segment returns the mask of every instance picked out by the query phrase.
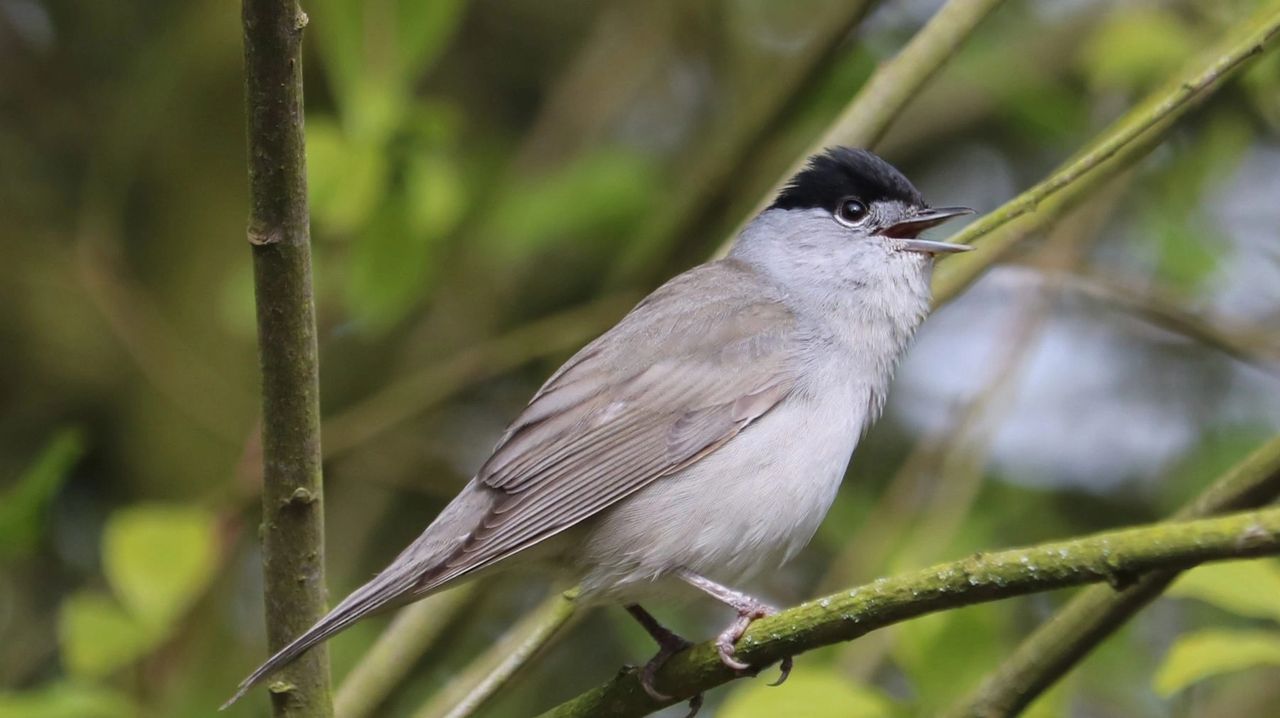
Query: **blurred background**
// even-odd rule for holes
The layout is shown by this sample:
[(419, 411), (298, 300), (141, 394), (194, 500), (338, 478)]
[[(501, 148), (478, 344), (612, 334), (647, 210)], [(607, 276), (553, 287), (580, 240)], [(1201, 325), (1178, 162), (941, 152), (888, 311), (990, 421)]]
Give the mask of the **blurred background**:
[[(880, 61), (893, 55), (941, 4), (936, 0), (770, 2), (766, 0), (564, 0), (309, 0), (305, 52), (308, 158), (321, 349), (330, 599), (340, 598), (391, 559), (465, 482), (524, 401), (558, 363), (609, 325), (657, 282), (707, 258), (841, 109)], [(210, 715), (265, 653), (258, 540), (257, 370), (247, 215), (239, 6), (233, 2), (0, 0), (0, 716), (28, 718)], [(1272, 52), (1189, 115), (1150, 156), (1106, 185), (928, 321), (899, 373), (886, 415), (859, 448), (837, 503), (813, 543), (792, 566), (751, 588), (782, 606), (897, 571), (995, 549), (1161, 519), (1280, 427), (1280, 54)], [(1039, 179), (1258, 4), (1251, 0), (1008, 0), (985, 22), (876, 145), (936, 203), (990, 210)], [(1280, 561), (1201, 568), (1121, 631), (1032, 709), (1035, 716), (1262, 716), (1280, 712)], [(1061, 592), (934, 615), (803, 656), (783, 688), (747, 680), (713, 692), (704, 716), (932, 716), (958, 698), (1070, 594)], [(440, 693), (553, 589), (533, 577), (488, 580), (438, 612), (434, 638), (373, 716), (440, 716)], [(584, 615), (478, 714), (519, 717), (543, 711), (652, 654), (650, 639), (619, 609)], [(709, 637), (728, 616), (712, 604), (649, 608), (689, 637)], [(377, 618), (330, 643), (337, 684), (387, 623)], [(226, 715), (267, 716), (261, 690)]]

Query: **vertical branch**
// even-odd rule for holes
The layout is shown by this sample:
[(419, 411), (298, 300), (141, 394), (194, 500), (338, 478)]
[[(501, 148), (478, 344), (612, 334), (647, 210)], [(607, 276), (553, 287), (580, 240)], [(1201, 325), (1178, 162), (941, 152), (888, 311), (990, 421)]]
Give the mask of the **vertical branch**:
[[(268, 647), (275, 652), (323, 615), (325, 608), (317, 346), (312, 288), (305, 172), (301, 54), (301, 35), (308, 19), (293, 0), (243, 0), (242, 13), (244, 32), (250, 199), (249, 240), (252, 246), (263, 396), (263, 550)], [(303, 717), (332, 716), (327, 651), (321, 645), (300, 658), (271, 687), (274, 716)]]

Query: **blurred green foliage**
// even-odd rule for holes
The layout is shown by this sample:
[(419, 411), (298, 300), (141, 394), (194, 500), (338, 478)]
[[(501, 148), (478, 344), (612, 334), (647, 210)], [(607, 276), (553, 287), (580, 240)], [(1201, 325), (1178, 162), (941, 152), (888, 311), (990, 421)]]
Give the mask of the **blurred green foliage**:
[(85, 588), (68, 596), (60, 606), (59, 631), (63, 663), (71, 677), (91, 681), (104, 678), (133, 663), (169, 638), (177, 621), (208, 584), (216, 567), (214, 517), (206, 510), (180, 505), (136, 505), (113, 513), (105, 528), (102, 563), (110, 592)]
[(1168, 590), (1171, 596), (1197, 599), (1232, 613), (1253, 618), (1269, 619), (1276, 624), (1269, 628), (1229, 630), (1210, 628), (1187, 632), (1177, 637), (1153, 679), (1154, 688), (1165, 697), (1177, 693), (1194, 683), (1216, 675), (1260, 667), (1280, 667), (1280, 625), (1280, 603), (1275, 598), (1280, 595), (1280, 561), (1260, 560), (1248, 562), (1231, 562), (1201, 567), (1186, 573)]
[(0, 498), (0, 562), (27, 556), (37, 548), (39, 541), (46, 529), (45, 525), (53, 502), (75, 463), (80, 459), (85, 450), (83, 432), (69, 428), (54, 436), (35, 461)]
[(811, 718), (891, 718), (898, 714), (891, 701), (873, 689), (852, 683), (834, 670), (814, 666), (788, 679), (789, 690), (775, 690), (759, 681), (734, 692), (716, 713), (724, 718), (776, 718), (782, 716), (807, 716)]
[[(0, 377), (0, 718), (209, 715), (264, 653), (258, 560), (255, 331), (247, 248), (239, 17), (235, 4), (210, 0), (76, 4), (61, 0), (0, 0)], [(931, 3), (885, 3), (777, 108), (760, 101), (769, 78), (796, 63), (843, 0), (780, 3), (734, 0), (546, 4), (532, 0), (312, 0), (306, 37), (308, 160), (326, 417), (357, 409), (380, 388), (423, 375), (466, 349), (476, 376), (488, 376), (487, 339), (610, 292), (640, 292), (708, 255), (882, 59), (920, 28)], [(887, 415), (860, 447), (841, 495), (813, 545), (788, 569), (752, 587), (780, 604), (811, 596), (825, 580), (844, 585), (978, 551), (1161, 518), (1277, 428), (1276, 383), (1210, 349), (1067, 299), (1048, 302), (1044, 349), (1026, 353), (1029, 378), (982, 415), (980, 431), (957, 426), (970, 398), (991, 391), (969, 354), (1010, 340), (1009, 325), (990, 330), (991, 318), (1035, 304), (993, 282), (996, 298), (947, 308), (967, 329), (931, 368), (964, 376), (964, 391), (898, 385)], [(937, 202), (990, 208), (1045, 173), (1257, 3), (1253, 0), (1059, 3), (1009, 0), (910, 105), (879, 147)], [(1103, 213), (1096, 233), (1074, 239), (1080, 273), (1099, 271), (1135, 287), (1162, 287), (1194, 308), (1266, 328), (1280, 320), (1273, 278), (1280, 123), (1280, 55), (1271, 54), (1186, 120), (1148, 161), (1079, 211)], [(1256, 715), (1277, 693), (1276, 561), (1197, 569), (1029, 711), (1036, 718)], [(326, 462), (331, 597), (345, 595), (410, 541), (474, 469), (503, 427), (564, 354), (545, 351), (523, 368), (424, 405), (410, 390), (387, 398), (409, 418)], [(709, 695), (708, 711), (723, 716), (931, 716), (952, 703), (1065, 598), (1055, 594), (928, 617), (802, 657), (782, 688), (748, 680)], [(593, 613), (481, 712), (499, 718), (530, 715), (645, 658), (651, 647), (617, 610)], [(535, 603), (543, 585), (519, 576), (494, 578), (450, 623), (376, 715), (409, 716)], [(651, 606), (690, 638), (712, 635), (727, 617), (716, 606)], [(338, 680), (378, 634), (375, 622), (336, 639)], [(1126, 467), (1081, 478), (1070, 451)], [(256, 695), (228, 715), (266, 715), (266, 701)], [(1026, 267), (1042, 260), (1039, 242), (1012, 260)], [(1113, 337), (1110, 353), (1085, 351), (1098, 336)], [(924, 403), (938, 420), (921, 424), (909, 410)], [(949, 441), (971, 462), (944, 460)], [(1133, 418), (1113, 407), (1155, 407)], [(1009, 439), (1033, 425), (1035, 442)]]

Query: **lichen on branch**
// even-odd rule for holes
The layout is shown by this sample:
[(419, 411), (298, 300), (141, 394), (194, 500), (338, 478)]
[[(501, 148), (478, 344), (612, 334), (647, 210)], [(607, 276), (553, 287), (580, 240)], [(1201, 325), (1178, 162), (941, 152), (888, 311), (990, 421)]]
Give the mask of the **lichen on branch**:
[[(1159, 524), (1108, 532), (1083, 538), (974, 556), (878, 581), (805, 603), (754, 623), (738, 644), (737, 657), (757, 667), (820, 647), (857, 638), (879, 628), (937, 611), (1082, 584), (1108, 582), (1119, 590), (1149, 571), (1188, 568), (1206, 561), (1280, 554), (1280, 507), (1217, 518)], [(705, 642), (672, 658), (658, 674), (657, 688), (674, 697), (669, 701), (657, 702), (643, 691), (635, 673), (626, 673), (543, 714), (543, 718), (627, 717), (642, 716), (739, 677), (721, 663), (712, 642)]]

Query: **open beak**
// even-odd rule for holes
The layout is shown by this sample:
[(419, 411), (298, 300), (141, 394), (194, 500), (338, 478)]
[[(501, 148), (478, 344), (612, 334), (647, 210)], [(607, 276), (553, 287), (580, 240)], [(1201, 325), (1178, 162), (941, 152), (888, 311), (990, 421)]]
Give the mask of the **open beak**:
[(901, 251), (908, 251), (932, 254), (958, 253), (972, 250), (970, 246), (935, 241), (915, 239), (919, 234), (925, 230), (959, 216), (973, 214), (974, 210), (964, 207), (943, 207), (922, 210), (906, 220), (890, 226), (882, 232), (883, 236), (904, 240), (900, 247)]

